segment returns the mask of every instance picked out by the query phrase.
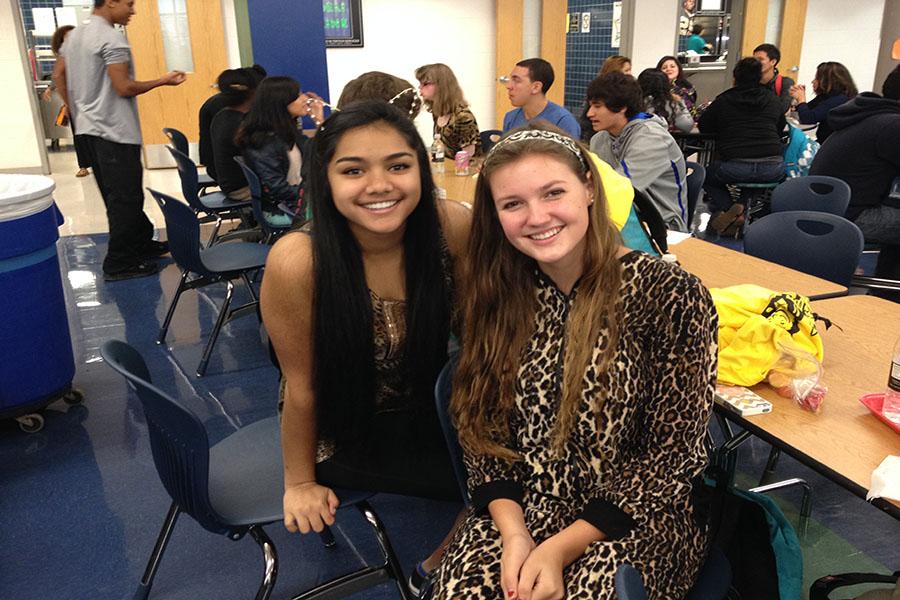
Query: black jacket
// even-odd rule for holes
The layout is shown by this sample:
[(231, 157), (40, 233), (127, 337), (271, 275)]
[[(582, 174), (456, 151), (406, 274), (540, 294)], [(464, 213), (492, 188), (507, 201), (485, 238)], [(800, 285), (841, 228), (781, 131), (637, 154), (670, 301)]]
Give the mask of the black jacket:
[(247, 181), (240, 167), (234, 160), (234, 156), (240, 156), (241, 152), (234, 141), (235, 136), (244, 117), (244, 113), (228, 108), (219, 111), (212, 121), (210, 128), (211, 145), (213, 150), (213, 164), (207, 166), (207, 173), (212, 170), (214, 178), (222, 191), (229, 194), (248, 186)]
[[(287, 175), (290, 164), (288, 156), (289, 147), (274, 134), (270, 134), (266, 143), (258, 147), (246, 146), (243, 151), (243, 155), (248, 165), (259, 177), (262, 190), (262, 203), (269, 210), (274, 210), (278, 204), (283, 203), (293, 206), (297, 204), (300, 196), (300, 190), (303, 184), (295, 186), (287, 182)], [(307, 155), (307, 151), (309, 139), (298, 132), (295, 142), (300, 150), (302, 158), (301, 173), (302, 181), (306, 180), (309, 161)]]
[(828, 175), (844, 180), (851, 187), (852, 195), (847, 215), (852, 221), (867, 207), (875, 206), (886, 202), (892, 180), (900, 174), (900, 102), (884, 98), (871, 92), (865, 92), (829, 112), (827, 120), (833, 131), (817, 153), (810, 169), (810, 175)]
[(208, 174), (215, 179), (214, 158), (210, 128), (213, 119), (219, 111), (226, 107), (226, 100), (224, 94), (218, 93), (206, 100), (199, 110), (199, 152), (200, 164), (206, 165)]
[(786, 122), (779, 99), (763, 86), (734, 87), (718, 95), (698, 120), (699, 131), (716, 135), (718, 155), (724, 160), (751, 159), (780, 156), (784, 153), (781, 138)]

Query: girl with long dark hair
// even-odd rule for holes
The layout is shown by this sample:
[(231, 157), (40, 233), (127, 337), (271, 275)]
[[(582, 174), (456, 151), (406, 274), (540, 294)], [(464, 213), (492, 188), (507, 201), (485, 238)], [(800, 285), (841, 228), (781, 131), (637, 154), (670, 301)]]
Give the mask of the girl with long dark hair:
[(666, 75), (670, 83), (672, 93), (683, 101), (688, 110), (696, 117), (695, 111), (695, 107), (697, 100), (697, 92), (692, 84), (683, 74), (683, 69), (681, 64), (677, 58), (673, 56), (664, 56), (658, 62), (656, 68)]
[(674, 95), (671, 90), (671, 86), (665, 74), (656, 69), (644, 69), (636, 79), (644, 95), (645, 111), (651, 114), (655, 114), (665, 119), (670, 130), (679, 130), (686, 133), (690, 132), (694, 125), (694, 120), (681, 98)]
[(700, 507), (695, 508), (692, 490), (707, 463), (704, 439), (711, 411), (716, 377), (716, 311), (708, 292), (696, 278), (674, 265), (624, 247), (611, 219), (598, 168), (586, 148), (553, 127), (534, 125), (511, 132), (487, 154), (477, 186), (465, 281), (462, 349), (453, 384), (451, 411), (465, 454), (473, 507), (446, 552), (436, 588), (438, 599), (613, 598), (614, 573), (624, 561), (640, 569), (650, 598), (681, 598), (689, 590), (705, 558), (708, 542)]
[(301, 92), (299, 82), (289, 77), (267, 77), (258, 86), (252, 105), (235, 137), (235, 142), (242, 150), (248, 165), (259, 177), (262, 189), (262, 206), (267, 220), (274, 226), (288, 226), (292, 221), (291, 217), (277, 209), (279, 204), (285, 204), (299, 214), (305, 213), (305, 209), (300, 203), (304, 169), (304, 156), (309, 141), (298, 128), (297, 120), (304, 116), (311, 116), (317, 123), (321, 123), (323, 116), (323, 103), (320, 97), (311, 92)]
[[(442, 499), (459, 499), (458, 488), (435, 410), (432, 386), (447, 357), (455, 282), (453, 266), (467, 240), (470, 212), (454, 201), (436, 201), (427, 152), (413, 122), (395, 107), (377, 100), (351, 104), (325, 121), (312, 144), (308, 190), (313, 216), (309, 230), (290, 233), (277, 242), (269, 256), (261, 293), (262, 314), (283, 371), (283, 447), (285, 470), (284, 512), (287, 529), (305, 533), (332, 524), (340, 500), (331, 489), (335, 486)], [(421, 573), (433, 570), (440, 559), (441, 547), (420, 566)]]

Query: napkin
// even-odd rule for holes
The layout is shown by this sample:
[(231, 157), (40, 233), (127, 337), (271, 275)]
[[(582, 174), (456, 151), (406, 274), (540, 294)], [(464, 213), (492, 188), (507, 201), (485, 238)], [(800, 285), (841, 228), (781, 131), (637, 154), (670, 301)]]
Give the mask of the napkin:
[(895, 456), (889, 455), (882, 462), (872, 473), (871, 480), (870, 489), (866, 497), (867, 502), (880, 497), (900, 501), (900, 456)]

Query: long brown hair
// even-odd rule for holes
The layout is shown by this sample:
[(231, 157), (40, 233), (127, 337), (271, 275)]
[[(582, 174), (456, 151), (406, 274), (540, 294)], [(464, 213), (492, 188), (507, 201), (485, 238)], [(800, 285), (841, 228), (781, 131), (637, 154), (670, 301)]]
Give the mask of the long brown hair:
[[(500, 224), (490, 186), (491, 177), (499, 169), (529, 155), (543, 155), (566, 164), (585, 183), (592, 181), (595, 202), (590, 206), (583, 272), (566, 327), (568, 338), (565, 353), (560, 405), (553, 437), (554, 450), (561, 452), (571, 431), (582, 396), (582, 381), (602, 329), (609, 329), (610, 341), (600, 355), (599, 370), (604, 371), (619, 338), (616, 305), (622, 269), (616, 255), (622, 239), (609, 217), (598, 171), (586, 148), (576, 141), (580, 157), (559, 142), (543, 139), (530, 139), (510, 143), (498, 143), (487, 158), (477, 184), (465, 277), (463, 342), (459, 365), (454, 380), (451, 410), (463, 447), (471, 453), (492, 455), (513, 461), (518, 457), (508, 446), (510, 441), (509, 421), (515, 406), (516, 384), (522, 353), (532, 332), (536, 309), (535, 261), (515, 249), (506, 238)], [(513, 131), (532, 130), (551, 131), (567, 138), (566, 134), (551, 125), (542, 123), (529, 125)]]
[(598, 77), (605, 75), (612, 72), (623, 72), (626, 66), (631, 64), (631, 59), (625, 56), (619, 55), (614, 55), (605, 59), (605, 60), (597, 74)]
[(829, 61), (818, 64), (815, 78), (817, 82), (817, 95), (830, 96), (842, 94), (850, 98), (855, 97), (858, 93), (857, 88), (847, 68), (842, 63)]
[(432, 83), (436, 85), (436, 92), (433, 100), (426, 100), (425, 104), (432, 113), (437, 116), (451, 115), (460, 109), (468, 106), (454, 72), (446, 64), (440, 63), (423, 65), (415, 70), (415, 77), (421, 84)]

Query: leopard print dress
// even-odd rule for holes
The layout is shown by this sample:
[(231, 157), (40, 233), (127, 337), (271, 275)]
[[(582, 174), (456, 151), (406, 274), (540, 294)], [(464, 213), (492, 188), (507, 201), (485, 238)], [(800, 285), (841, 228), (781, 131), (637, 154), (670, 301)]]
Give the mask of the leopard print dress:
[[(527, 344), (518, 373), (516, 408), (510, 424), (509, 445), (522, 459), (512, 464), (484, 456), (466, 456), (474, 507), (449, 546), (443, 560), (435, 597), (443, 600), (505, 598), (500, 581), (501, 538), (485, 507), (492, 498), (513, 498), (522, 504), (526, 523), (537, 545), (581, 517), (605, 532), (608, 539), (590, 545), (583, 556), (564, 570), (567, 599), (614, 598), (614, 573), (621, 563), (628, 562), (642, 572), (649, 599), (681, 599), (694, 581), (706, 554), (707, 536), (699, 508), (695, 511), (693, 489), (707, 462), (704, 437), (711, 411), (716, 375), (716, 311), (708, 293), (696, 278), (676, 266), (634, 251), (622, 258), (623, 272), (618, 309), (622, 324), (614, 358), (604, 374), (589, 365), (584, 378), (584, 401), (563, 456), (552, 453), (551, 442), (560, 387), (567, 315), (575, 293), (567, 297), (547, 278), (537, 273), (537, 309), (534, 332)], [(609, 336), (604, 331), (596, 342), (595, 357), (607, 345)]]

